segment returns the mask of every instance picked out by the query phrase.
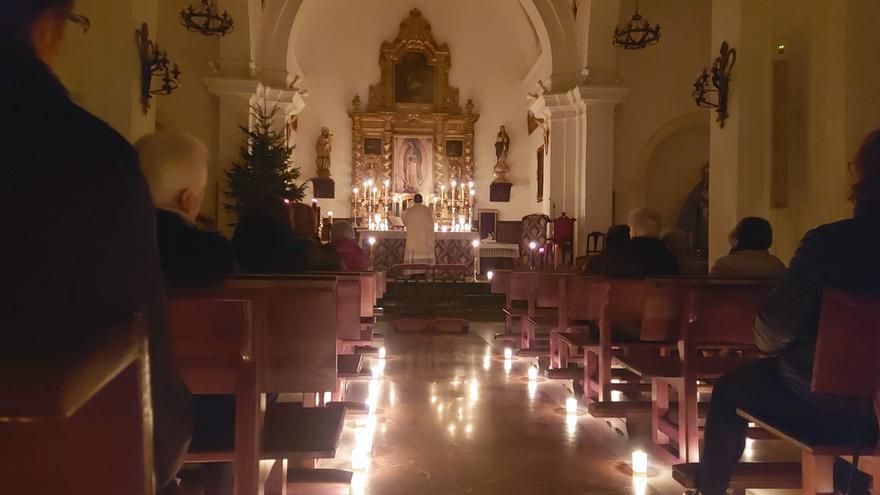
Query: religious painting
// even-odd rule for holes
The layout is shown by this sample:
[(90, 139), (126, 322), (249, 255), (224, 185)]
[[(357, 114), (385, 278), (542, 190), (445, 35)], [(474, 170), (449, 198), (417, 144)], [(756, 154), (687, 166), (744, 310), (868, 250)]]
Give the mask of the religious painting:
[(434, 104), (434, 80), (435, 74), (434, 67), (429, 64), (425, 55), (420, 52), (407, 52), (395, 66), (395, 102), (402, 103)]
[(463, 141), (459, 140), (446, 140), (446, 153), (447, 157), (463, 157)]
[(424, 195), (432, 193), (433, 189), (433, 156), (432, 152), (433, 138), (422, 136), (394, 136), (394, 149), (392, 189), (393, 193), (406, 193), (411, 194), (420, 193)]
[(381, 138), (364, 138), (364, 155), (381, 155), (382, 146), (382, 142)]

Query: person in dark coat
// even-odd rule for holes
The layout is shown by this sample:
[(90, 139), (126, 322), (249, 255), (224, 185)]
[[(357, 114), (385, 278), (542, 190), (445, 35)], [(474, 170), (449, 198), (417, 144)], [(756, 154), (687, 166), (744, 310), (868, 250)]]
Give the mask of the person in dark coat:
[(619, 255), (623, 247), (630, 239), (630, 230), (628, 225), (614, 225), (607, 230), (605, 238), (604, 249), (602, 253), (590, 256), (584, 269), (586, 275), (601, 275), (605, 273), (606, 265), (613, 258)]
[(155, 474), (159, 486), (170, 487), (188, 446), (194, 408), (187, 390), (172, 366), (166, 320), (163, 284), (155, 240), (154, 212), (147, 185), (139, 170), (136, 155), (131, 145), (108, 125), (73, 103), (48, 65), (58, 50), (66, 19), (72, 14), (73, 0), (5, 0), (0, 3), (0, 51), (4, 56), (4, 69), (0, 84), (0, 151), (0, 223), (5, 231), (0, 242), (0, 331), (42, 333), (51, 338), (70, 328), (103, 328), (129, 320), (134, 313), (143, 310), (148, 321), (154, 425)]
[(261, 194), (251, 199), (244, 214), (237, 225), (231, 242), (241, 271), (245, 273), (265, 274), (280, 273), (304, 273), (308, 267), (307, 259), (309, 244), (299, 239), (292, 229), (288, 207), (280, 196), (269, 194)]
[(234, 254), (229, 241), (220, 234), (199, 229), (195, 222), (203, 200), (207, 181), (208, 150), (203, 143), (184, 133), (169, 131), (159, 131), (138, 141), (135, 145), (139, 155), (141, 169), (148, 183), (156, 209), (157, 225), (157, 238), (162, 269), (168, 286), (201, 286), (219, 283), (236, 271)]
[(773, 356), (722, 377), (714, 386), (705, 434), (705, 443), (698, 472), (697, 485), (701, 493), (708, 495), (723, 494), (728, 486), (732, 471), (744, 449), (748, 422), (736, 414), (737, 407), (756, 408), (776, 417), (796, 423), (808, 417), (823, 418), (828, 429), (843, 427), (861, 427), (860, 438), (877, 438), (877, 423), (872, 405), (868, 402), (848, 401), (811, 392), (812, 371), (824, 288), (829, 287), (858, 294), (880, 294), (880, 200), (880, 129), (868, 135), (857, 154), (851, 174), (853, 184), (850, 198), (855, 205), (853, 218), (820, 226), (805, 235), (778, 287), (762, 306), (755, 322), (756, 343), (762, 351)]
[(679, 273), (677, 260), (660, 239), (661, 223), (657, 213), (647, 209), (638, 209), (631, 212), (628, 218), (631, 237), (621, 248), (619, 254), (607, 260), (602, 275), (613, 278), (644, 278), (650, 276), (671, 276)]
[(289, 207), (292, 227), (297, 236), (306, 246), (306, 263), (308, 271), (341, 271), (344, 267), (342, 258), (333, 245), (325, 245), (317, 235), (318, 227), (314, 210), (308, 205), (301, 203), (291, 203)]

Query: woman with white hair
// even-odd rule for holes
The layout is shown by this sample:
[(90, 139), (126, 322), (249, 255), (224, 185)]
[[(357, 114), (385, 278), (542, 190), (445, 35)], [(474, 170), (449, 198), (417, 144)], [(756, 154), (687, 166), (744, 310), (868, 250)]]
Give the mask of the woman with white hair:
[(607, 263), (604, 273), (607, 277), (622, 278), (644, 278), (650, 276), (667, 276), (679, 274), (678, 262), (673, 254), (669, 252), (665, 245), (659, 238), (662, 225), (659, 215), (650, 209), (643, 208), (632, 211), (627, 218), (632, 238), (623, 245), (619, 255)]
[(228, 241), (218, 233), (203, 231), (194, 225), (204, 197), (207, 181), (208, 150), (203, 143), (185, 133), (169, 131), (160, 131), (140, 139), (135, 145), (139, 157), (141, 170), (147, 181), (156, 210), (157, 240), (162, 268), (167, 284), (171, 286), (190, 286), (215, 284), (235, 272), (234, 254)]

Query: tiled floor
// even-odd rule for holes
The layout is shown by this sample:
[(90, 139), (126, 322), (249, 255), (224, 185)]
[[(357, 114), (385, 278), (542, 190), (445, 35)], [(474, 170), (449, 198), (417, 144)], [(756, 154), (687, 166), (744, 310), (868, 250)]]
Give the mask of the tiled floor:
[(565, 413), (565, 400), (572, 395), (567, 382), (528, 379), (528, 369), (535, 361), (524, 359), (503, 360), (504, 345), (491, 337), (504, 326), (498, 323), (473, 323), (469, 335), (396, 334), (388, 328), (379, 328), (386, 333), (387, 359), (367, 362), (374, 370), (374, 380), (350, 383), (347, 400), (365, 400), (374, 407), (370, 417), (348, 420), (337, 459), (322, 461), (321, 466), (355, 470), (354, 493), (375, 495), (416, 494), (604, 494), (641, 493), (668, 494), (681, 493), (681, 488), (669, 479), (668, 468), (658, 465), (651, 467), (648, 478), (634, 481), (627, 464), (636, 441), (631, 441), (602, 420)]

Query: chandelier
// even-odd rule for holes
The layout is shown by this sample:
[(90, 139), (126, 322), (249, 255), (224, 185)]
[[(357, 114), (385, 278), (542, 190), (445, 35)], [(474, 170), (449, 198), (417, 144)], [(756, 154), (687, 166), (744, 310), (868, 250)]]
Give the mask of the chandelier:
[(623, 47), (624, 49), (631, 50), (643, 49), (650, 45), (656, 44), (660, 40), (661, 31), (659, 23), (652, 27), (648, 21), (642, 17), (639, 11), (637, 0), (635, 12), (627, 25), (623, 28), (615, 27), (613, 45)]
[(181, 11), (180, 18), (181, 23), (188, 31), (200, 33), (207, 36), (224, 36), (233, 30), (234, 24), (231, 17), (226, 10), (220, 15), (212, 0), (202, 0), (201, 5), (196, 8), (190, 6)]

